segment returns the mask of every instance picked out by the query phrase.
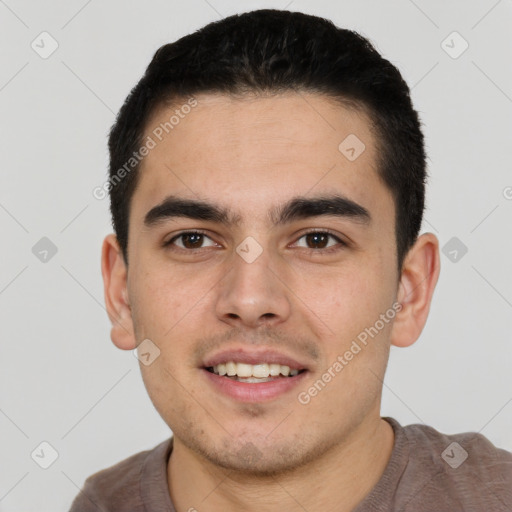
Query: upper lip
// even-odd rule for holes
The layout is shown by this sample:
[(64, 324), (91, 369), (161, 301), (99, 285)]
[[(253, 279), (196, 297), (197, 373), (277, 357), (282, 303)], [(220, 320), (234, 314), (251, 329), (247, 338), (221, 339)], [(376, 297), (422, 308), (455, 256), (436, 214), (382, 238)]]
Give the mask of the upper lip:
[(223, 350), (208, 357), (204, 361), (203, 366), (207, 368), (215, 366), (222, 363), (232, 362), (249, 364), (254, 365), (263, 363), (272, 364), (279, 364), (283, 366), (287, 366), (291, 369), (303, 370), (308, 368), (306, 364), (286, 355), (270, 349), (250, 350), (242, 348), (235, 348), (228, 350)]

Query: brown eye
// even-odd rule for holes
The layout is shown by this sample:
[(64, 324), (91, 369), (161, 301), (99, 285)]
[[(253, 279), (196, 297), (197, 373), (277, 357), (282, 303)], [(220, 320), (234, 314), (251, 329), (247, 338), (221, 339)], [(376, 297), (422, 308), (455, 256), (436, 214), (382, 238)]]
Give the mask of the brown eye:
[(325, 248), (328, 242), (330, 235), (323, 233), (310, 233), (306, 235), (306, 239), (308, 246), (312, 244), (315, 246), (310, 248)]
[[(215, 244), (210, 238), (203, 233), (194, 231), (184, 232), (177, 235), (172, 238), (163, 245), (168, 246), (172, 246), (174, 245), (181, 249), (191, 251), (195, 249), (200, 249), (204, 247), (205, 240), (210, 240), (212, 243), (208, 246), (214, 246)], [(181, 243), (177, 243), (177, 241), (181, 241)]]
[[(305, 239), (305, 245), (297, 243), (299, 247), (302, 247), (314, 251), (325, 250), (322, 252), (327, 252), (338, 249), (347, 245), (342, 239), (327, 231), (313, 231), (300, 236), (299, 240)], [(330, 242), (332, 239), (334, 243)]]
[(203, 235), (201, 234), (196, 233), (193, 233), (189, 234), (185, 234), (181, 235), (182, 240), (183, 242), (183, 246), (188, 249), (194, 249), (199, 248), (202, 244), (203, 239)]

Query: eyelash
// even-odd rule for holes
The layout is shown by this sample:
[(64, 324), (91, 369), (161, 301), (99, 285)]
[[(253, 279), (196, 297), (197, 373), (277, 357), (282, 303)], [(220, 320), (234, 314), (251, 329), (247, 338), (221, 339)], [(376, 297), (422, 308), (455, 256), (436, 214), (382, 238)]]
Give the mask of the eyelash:
[[(299, 240), (310, 234), (326, 234), (337, 241), (338, 245), (323, 249), (301, 248), (312, 253), (331, 253), (342, 249), (348, 247), (348, 243), (345, 242), (328, 229), (318, 229), (316, 230), (312, 230), (304, 233), (296, 240)], [(211, 239), (206, 233), (200, 230), (191, 230), (182, 232), (176, 235), (169, 240), (163, 243), (163, 248), (171, 248), (176, 240), (185, 235), (202, 235)], [(179, 247), (175, 247), (170, 250), (178, 250), (188, 252), (190, 253), (199, 251), (206, 248), (202, 247), (197, 249), (186, 249)]]

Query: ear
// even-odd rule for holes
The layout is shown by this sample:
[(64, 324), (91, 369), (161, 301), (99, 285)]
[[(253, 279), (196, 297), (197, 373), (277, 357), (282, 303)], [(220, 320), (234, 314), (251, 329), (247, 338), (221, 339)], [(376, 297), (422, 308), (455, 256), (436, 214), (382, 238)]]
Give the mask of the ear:
[(111, 341), (119, 348), (125, 350), (131, 350), (136, 348), (136, 342), (134, 334), (131, 310), (129, 303), (127, 288), (127, 268), (119, 244), (115, 235), (110, 233), (104, 240), (102, 248), (101, 262), (101, 266), (104, 285), (104, 294), (106, 307), (108, 315), (112, 324), (111, 333)]
[(401, 273), (397, 300), (402, 307), (395, 318), (391, 334), (391, 344), (400, 347), (410, 346), (419, 338), (427, 319), (433, 294), (440, 272), (439, 243), (437, 237), (431, 233), (425, 233), (418, 238), (405, 257)]

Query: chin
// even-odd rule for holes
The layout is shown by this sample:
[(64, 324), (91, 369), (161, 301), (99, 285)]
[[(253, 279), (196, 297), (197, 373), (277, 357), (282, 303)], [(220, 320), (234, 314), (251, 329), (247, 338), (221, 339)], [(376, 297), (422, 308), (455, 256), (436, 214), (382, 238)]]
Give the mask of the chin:
[(306, 438), (295, 436), (277, 440), (268, 439), (264, 436), (256, 436), (251, 440), (250, 436), (246, 436), (244, 440), (240, 438), (236, 440), (230, 437), (217, 441), (203, 437), (198, 439), (187, 436), (187, 439), (182, 439), (183, 443), (191, 450), (214, 466), (222, 468), (237, 475), (242, 478), (247, 477), (269, 478), (292, 473), (323, 455), (331, 447), (325, 442), (316, 442), (310, 437)]
[(253, 443), (248, 442), (239, 449), (230, 452), (212, 453), (207, 454), (209, 462), (217, 466), (233, 472), (240, 476), (268, 478), (290, 473), (306, 463), (305, 458), (305, 454), (295, 448), (275, 450), (268, 448), (263, 452), (256, 447)]

